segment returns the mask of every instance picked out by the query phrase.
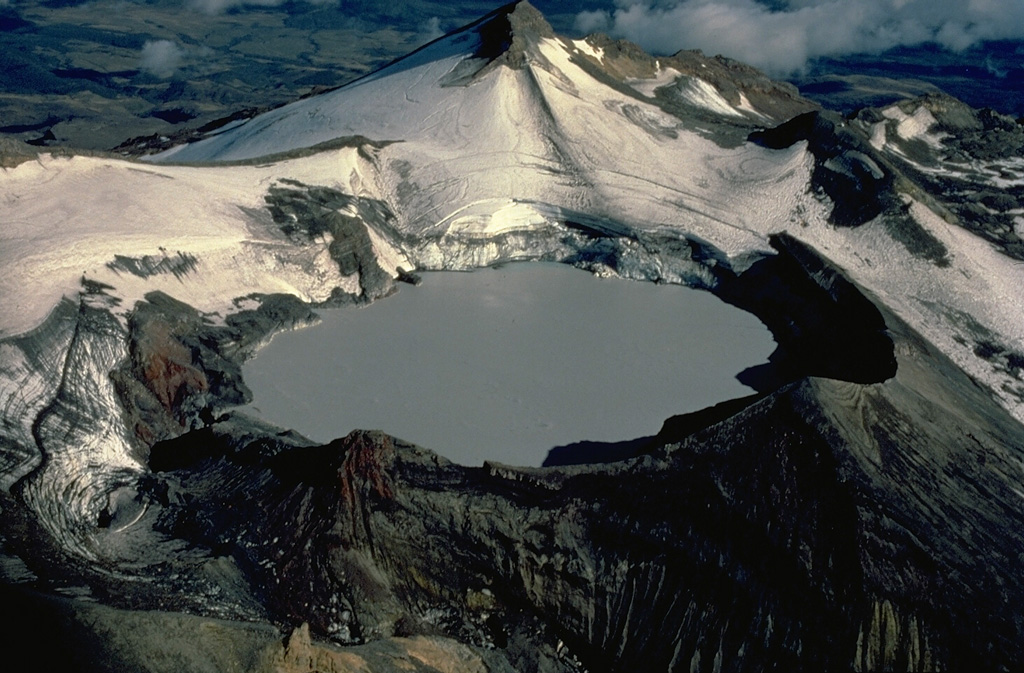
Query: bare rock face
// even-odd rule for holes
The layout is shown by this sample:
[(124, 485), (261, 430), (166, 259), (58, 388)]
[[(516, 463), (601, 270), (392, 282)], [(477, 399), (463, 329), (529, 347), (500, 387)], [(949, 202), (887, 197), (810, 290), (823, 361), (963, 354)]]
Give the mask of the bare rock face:
[[(126, 397), (130, 398), (134, 416), (139, 418), (134, 427), (135, 434), (146, 444), (151, 444), (157, 440), (176, 436), (188, 427), (188, 417), (191, 412), (187, 401), (200, 397), (209, 391), (210, 384), (201, 364), (193, 362), (193, 353), (179, 339), (183, 331), (195, 329), (200, 320), (198, 313), (181, 306), (186, 319), (177, 325), (164, 316), (150, 316), (148, 309), (155, 304), (142, 305), (133, 315), (134, 327), (131, 331), (135, 336), (131, 353), (133, 367), (117, 377)], [(144, 423), (143, 418), (171, 423), (168, 427), (153, 427)], [(157, 407), (148, 412), (138, 408), (148, 403)], [(144, 321), (145, 327), (139, 325), (137, 321)]]
[(336, 262), (342, 275), (358, 274), (361, 300), (370, 301), (385, 296), (393, 291), (393, 278), (379, 266), (365, 223), (370, 221), (385, 227), (394, 217), (385, 204), (358, 199), (331, 189), (306, 185), (290, 180), (286, 185), (271, 188), (265, 199), (273, 220), (286, 235), (309, 241), (326, 235), (331, 237), (329, 253)]
[(372, 673), (384, 673), (397, 670), (427, 673), (442, 671), (446, 673), (496, 673), (511, 670), (494, 659), (457, 642), (442, 638), (432, 637), (394, 638), (378, 641), (368, 645), (344, 649), (317, 644), (311, 639), (308, 625), (304, 624), (294, 630), (282, 646), (268, 649), (260, 670), (276, 673), (347, 673), (357, 671)]
[(540, 38), (554, 38), (555, 33), (542, 14), (525, 0), (504, 6), (483, 20), (481, 29), (482, 43), (478, 51), (478, 56), (498, 65), (519, 69), (525, 66), (532, 45)]
[(218, 410), (250, 401), (252, 395), (241, 379), (241, 362), (269, 335), (276, 331), (314, 323), (318, 319), (310, 309), (292, 296), (261, 297), (259, 308), (230, 315), (227, 326), (215, 327), (195, 309), (160, 292), (147, 294), (147, 301), (138, 304), (129, 319), (129, 357), (125, 365), (111, 374), (131, 422), (135, 437), (147, 448), (157, 441), (171, 438), (208, 422)]
[(13, 168), (23, 163), (32, 159), (34, 155), (30, 148), (25, 144), (9, 138), (0, 139), (0, 167), (5, 168)]

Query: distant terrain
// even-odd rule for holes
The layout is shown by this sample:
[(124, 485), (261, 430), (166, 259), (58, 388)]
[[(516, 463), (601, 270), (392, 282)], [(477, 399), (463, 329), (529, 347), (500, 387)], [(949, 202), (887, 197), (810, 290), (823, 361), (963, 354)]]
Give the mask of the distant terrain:
[(988, 108), (1017, 117), (1024, 116), (1024, 43), (1009, 41), (987, 42), (958, 54), (932, 45), (896, 48), (879, 55), (861, 54), (839, 59), (821, 59), (814, 64), (806, 75), (793, 81), (801, 88), (801, 93), (831, 108), (849, 112), (861, 107), (885, 105), (900, 97), (913, 97), (939, 89), (977, 108)]
[[(15, 0), (0, 7), (0, 136), (42, 145), (99, 150), (112, 149), (131, 137), (180, 134), (184, 129), (199, 129), (235, 114), (252, 115), (255, 111), (275, 107), (298, 97), (346, 83), (493, 9), (493, 3), (476, 0), (449, 2), (424, 0), (396, 5), (370, 0), (333, 4), (289, 1), (275, 6), (238, 5), (229, 0), (156, 1), (148, 2), (49, 0)], [(992, 107), (1005, 114), (1024, 116), (1024, 74), (1019, 43), (1001, 41), (954, 53), (932, 46), (894, 49), (882, 54), (820, 60), (794, 81), (806, 96), (830, 108), (851, 112), (865, 105), (876, 106), (941, 89), (976, 107)], [(546, 1), (536, 3), (559, 33), (573, 34), (575, 17), (581, 10), (613, 6), (609, 0)]]

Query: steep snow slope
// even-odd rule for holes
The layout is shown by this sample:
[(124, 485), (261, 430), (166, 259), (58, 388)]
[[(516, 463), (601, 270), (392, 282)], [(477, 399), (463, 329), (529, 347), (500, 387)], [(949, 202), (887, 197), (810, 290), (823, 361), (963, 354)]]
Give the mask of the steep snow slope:
[(282, 176), (359, 193), (365, 163), (355, 148), (342, 148), (302, 160), (273, 165), (215, 168), (140, 165), (112, 159), (44, 156), (3, 171), (0, 187), (5, 222), (0, 231), (0, 291), (6, 299), (0, 307), (0, 335), (20, 334), (39, 324), (63, 296), (75, 296), (84, 279), (112, 286), (127, 310), (148, 291), (164, 290), (202, 310), (224, 314), (235, 299), (254, 293), (288, 292), (310, 301), (324, 301), (334, 287), (357, 292), (359, 279), (343, 276), (329, 254), (330, 234), (298, 246), (284, 235), (266, 213), (264, 196)]
[[(542, 69), (558, 79), (569, 92), (583, 81), (580, 68), (566, 69), (568, 59), (603, 64), (599, 52), (585, 40), (572, 41), (556, 37), (536, 10), (526, 5), (518, 8), (509, 25), (503, 25), (512, 11), (505, 7), (464, 28), (427, 45), (371, 75), (327, 93), (301, 100), (261, 115), (242, 124), (225, 128), (211, 137), (152, 157), (154, 161), (201, 162), (250, 159), (312, 146), (344, 136), (364, 136), (374, 140), (430, 142), (434, 147), (452, 146), (464, 155), (483, 150), (489, 141), (499, 141), (494, 150), (503, 150), (502, 134), (529, 135), (531, 128), (517, 129), (517, 124), (544, 116), (544, 110), (524, 108), (518, 96), (531, 89), (530, 80)], [(693, 104), (715, 115), (745, 119), (768, 116), (750, 108), (749, 101), (732, 106), (709, 82), (684, 74), (644, 55), (647, 62), (634, 67), (651, 70), (648, 77), (625, 78), (637, 99), (653, 99), (658, 88), (677, 86), (693, 93), (687, 96)], [(518, 73), (525, 79), (519, 92), (506, 80), (494, 81), (491, 75), (503, 76)], [(510, 74), (493, 64), (508, 61), (512, 66)], [(613, 94), (606, 80), (602, 95)], [(501, 113), (514, 115), (512, 119), (501, 119)], [(538, 54), (537, 42), (545, 45)]]
[[(596, 60), (583, 41), (574, 42), (550, 36), (542, 27), (523, 49), (521, 68), (491, 67), (478, 54), (491, 52), (494, 29), (474, 25), (432, 44), (369, 77), (332, 92), (284, 106), (212, 138), (170, 150), (153, 158), (161, 162), (212, 162), (248, 159), (291, 151), (349, 135), (392, 143), (379, 154), (382, 189), (395, 207), (402, 231), (421, 236), (442, 232), (454, 224), (456, 233), (464, 222), (456, 213), (472, 213), (476, 221), (502, 216), (501, 206), (509, 199), (620, 222), (643, 228), (671, 225), (714, 240), (721, 249), (738, 254), (760, 246), (748, 232), (754, 220), (768, 219), (776, 229), (789, 218), (807, 178), (798, 150), (783, 156), (752, 146), (729, 149), (714, 143), (712, 125), (671, 115), (653, 95), (660, 88), (674, 85), (705, 92), (690, 101), (712, 117), (739, 118), (752, 128), (766, 118), (729, 105), (710, 84), (671, 69), (651, 73), (650, 86), (633, 77), (628, 85), (612, 86), (587, 72)], [(482, 26), (489, 26), (500, 19), (490, 17)]]

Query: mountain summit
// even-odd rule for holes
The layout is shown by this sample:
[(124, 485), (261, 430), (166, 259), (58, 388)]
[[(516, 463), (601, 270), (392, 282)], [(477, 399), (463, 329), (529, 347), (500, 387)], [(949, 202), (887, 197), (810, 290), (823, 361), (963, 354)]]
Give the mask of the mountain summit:
[(527, 54), (529, 50), (537, 45), (542, 38), (555, 38), (554, 31), (541, 13), (526, 0), (521, 0), (498, 9), (494, 14), (484, 18), (476, 28), (482, 39), (475, 56), (493, 61), (497, 60), (504, 65), (515, 68), (525, 67), (528, 58)]
[[(363, 137), (376, 141), (448, 142), (459, 133), (448, 126), (456, 112), (466, 119), (502, 121), (502, 117), (562, 116), (578, 105), (572, 101), (556, 102), (567, 94), (591, 106), (603, 106), (623, 97), (657, 107), (664, 122), (643, 122), (670, 129), (703, 121), (729, 121), (731, 130), (719, 123), (717, 132), (734, 145), (750, 130), (816, 107), (798, 96), (792, 86), (775, 84), (752, 69), (689, 52), (662, 59), (650, 57), (634, 45), (598, 36), (576, 41), (556, 36), (539, 11), (526, 1), (508, 5), (471, 24), (430, 43), (374, 73), (339, 88), (263, 114), (196, 143), (175, 148), (153, 158), (157, 161), (205, 162), (248, 159), (302, 149), (348, 137)], [(480, 137), (482, 145), (501, 146), (500, 139)], [(530, 128), (517, 124), (516, 134), (531, 134)], [(567, 119), (562, 129), (569, 132), (574, 125)]]

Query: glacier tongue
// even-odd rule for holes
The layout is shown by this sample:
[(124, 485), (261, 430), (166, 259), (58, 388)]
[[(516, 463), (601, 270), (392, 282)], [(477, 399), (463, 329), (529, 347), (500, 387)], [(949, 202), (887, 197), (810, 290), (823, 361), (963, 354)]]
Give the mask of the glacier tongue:
[(61, 332), (70, 327), (73, 333), (64, 350), (53, 343), (54, 352), (62, 354), (63, 360), (56, 375), (56, 394), (33, 418), (32, 443), (40, 452), (37, 467), (17, 484), (21, 496), (62, 548), (93, 560), (103, 558), (95, 548), (93, 537), (102, 512), (109, 504), (108, 495), (122, 485), (135, 483), (145, 469), (136, 449), (131, 446), (110, 372), (111, 364), (124, 359), (126, 355), (125, 332), (107, 309), (109, 298), (101, 295), (83, 295), (78, 311), (57, 311), (41, 329), (40, 339), (45, 343), (55, 336), (58, 342), (63, 341)]

